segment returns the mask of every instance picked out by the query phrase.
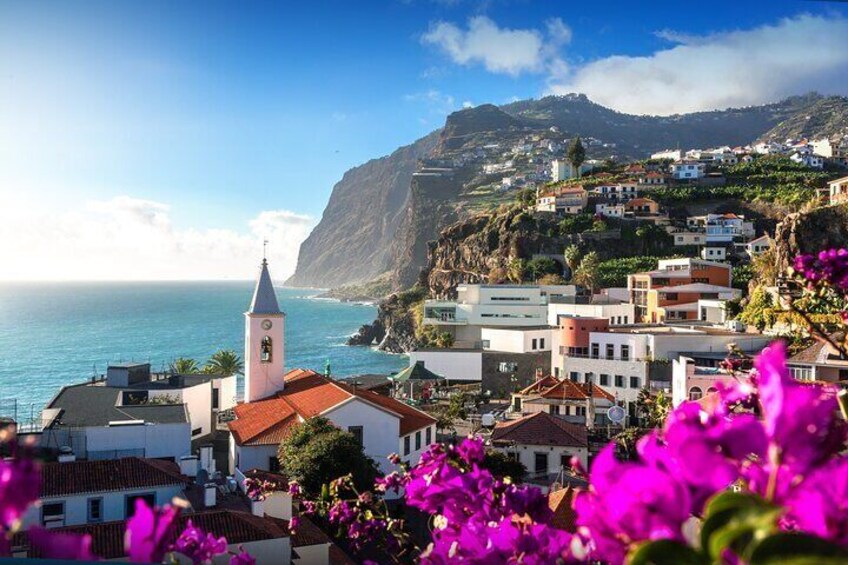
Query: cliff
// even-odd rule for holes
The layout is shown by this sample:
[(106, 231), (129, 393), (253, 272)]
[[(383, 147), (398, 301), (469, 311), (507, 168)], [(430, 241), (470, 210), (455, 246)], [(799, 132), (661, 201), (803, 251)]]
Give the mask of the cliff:
[(791, 214), (778, 224), (775, 233), (775, 259), (780, 273), (791, 265), (795, 256), (800, 253), (815, 253), (821, 250), (831, 248), (848, 247), (848, 205), (828, 206)]

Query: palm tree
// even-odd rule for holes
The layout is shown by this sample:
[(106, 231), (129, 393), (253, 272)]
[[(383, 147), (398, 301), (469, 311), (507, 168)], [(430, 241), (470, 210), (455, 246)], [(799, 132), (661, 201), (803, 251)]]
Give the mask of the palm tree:
[(200, 368), (196, 360), (188, 358), (180, 357), (173, 361), (170, 366), (170, 372), (178, 374), (193, 374), (199, 372)]
[(565, 248), (563, 254), (564, 260), (569, 270), (569, 274), (572, 279), (579, 264), (581, 255), (579, 246), (572, 244)]
[(227, 377), (237, 374), (243, 373), (243, 362), (234, 350), (217, 350), (211, 357), (204, 368), (204, 371), (210, 373)]
[(520, 285), (524, 280), (526, 273), (526, 263), (523, 259), (517, 258), (513, 258), (509, 263), (507, 269), (507, 277), (513, 282)]
[(599, 272), (600, 260), (598, 254), (593, 251), (587, 254), (581, 261), (572, 278), (574, 283), (582, 286), (587, 289), (593, 294), (599, 283)]

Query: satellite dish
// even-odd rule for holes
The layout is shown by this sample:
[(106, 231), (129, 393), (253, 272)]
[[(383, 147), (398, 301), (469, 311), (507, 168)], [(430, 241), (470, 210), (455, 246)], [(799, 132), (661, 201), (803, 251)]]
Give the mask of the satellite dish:
[(615, 405), (609, 408), (607, 412), (607, 416), (613, 423), (617, 424), (621, 424), (624, 420), (626, 416), (625, 410), (620, 406)]

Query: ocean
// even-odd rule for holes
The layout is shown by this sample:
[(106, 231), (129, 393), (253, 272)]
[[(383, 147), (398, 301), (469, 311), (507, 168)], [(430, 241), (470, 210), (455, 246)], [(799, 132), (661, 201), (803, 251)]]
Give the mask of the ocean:
[[(0, 415), (8, 417), (16, 405), (21, 420), (37, 414), (63, 385), (81, 382), (104, 373), (109, 361), (151, 362), (153, 370), (161, 370), (177, 357), (195, 358), (201, 365), (219, 348), (235, 349), (243, 358), (244, 338), (244, 313), (248, 306), (254, 286), (254, 282), (0, 283)], [(383, 353), (369, 348), (344, 346), (346, 338), (375, 317), (376, 309), (373, 305), (346, 303), (316, 298), (319, 290), (276, 288), (281, 307), (286, 313), (286, 368), (302, 367), (322, 371), (328, 358), (335, 376), (347, 376), (366, 373), (388, 374), (407, 366), (407, 357)]]

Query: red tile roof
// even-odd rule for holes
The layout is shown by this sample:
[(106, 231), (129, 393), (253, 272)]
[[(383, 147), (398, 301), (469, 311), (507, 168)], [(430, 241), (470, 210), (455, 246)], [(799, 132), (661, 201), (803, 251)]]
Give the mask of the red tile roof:
[(579, 447), (587, 447), (587, 431), (585, 427), (567, 422), (563, 419), (544, 412), (538, 412), (515, 420), (497, 423), (492, 433), (491, 439), (493, 443), (509, 443), (529, 445), (541, 445)]
[(569, 485), (563, 488), (549, 493), (548, 498), (549, 507), (553, 513), (553, 517), (550, 523), (556, 528), (573, 533), (576, 531), (576, 513), (573, 508), (573, 501), (575, 493), (574, 489)]
[(548, 389), (541, 393), (542, 397), (547, 399), (570, 400), (588, 400), (591, 389), (591, 395), (595, 398), (607, 400), (611, 402), (615, 400), (614, 396), (599, 386), (593, 383), (576, 383), (568, 379), (565, 379), (558, 382), (558, 384)]
[(397, 400), (366, 390), (353, 388), (342, 382), (332, 380), (311, 370), (295, 369), (286, 374), (284, 390), (271, 397), (262, 400), (237, 405), (234, 410), (237, 418), (228, 425), (238, 445), (271, 445), (280, 443), (301, 421), (324, 413), (328, 410), (355, 397), (397, 416), (400, 421), (399, 432), (401, 436), (435, 423), (435, 419), (423, 412)]
[(549, 375), (537, 380), (525, 388), (521, 390), (518, 394), (526, 395), (539, 393), (541, 391), (556, 385), (559, 381), (556, 377)]
[(189, 480), (181, 476), (178, 466), (174, 463), (166, 461), (130, 457), (121, 459), (109, 460), (83, 461), (45, 463), (42, 468), (42, 497), (46, 498), (88, 493), (116, 491), (152, 487), (187, 484)]

